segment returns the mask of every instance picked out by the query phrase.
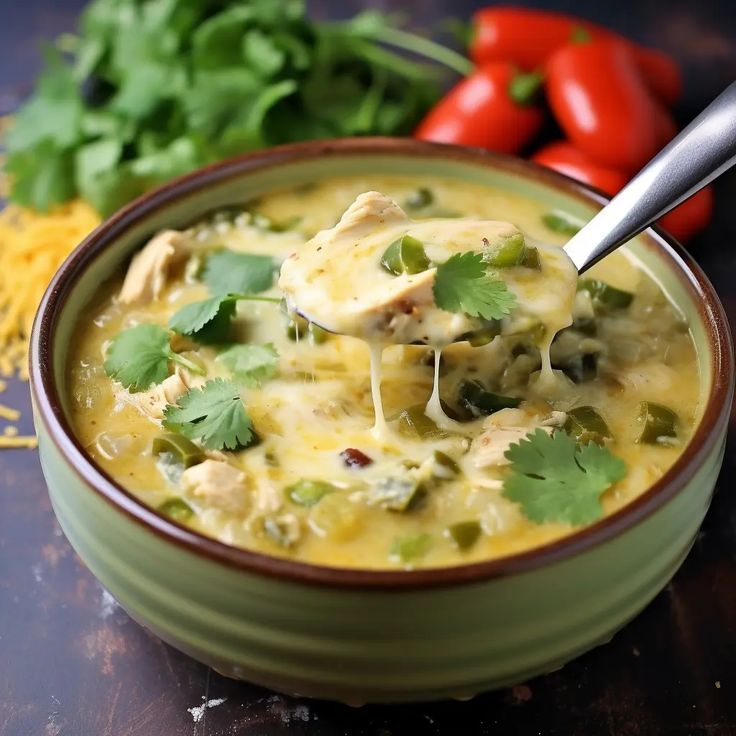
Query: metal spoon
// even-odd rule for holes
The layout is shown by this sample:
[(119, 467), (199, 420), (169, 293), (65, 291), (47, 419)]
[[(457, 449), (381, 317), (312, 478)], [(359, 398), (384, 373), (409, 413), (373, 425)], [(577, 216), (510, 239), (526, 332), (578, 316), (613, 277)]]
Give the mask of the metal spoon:
[(609, 253), (639, 233), (656, 220), (736, 164), (736, 82), (734, 82), (639, 172), (629, 183), (563, 247), (581, 274)]

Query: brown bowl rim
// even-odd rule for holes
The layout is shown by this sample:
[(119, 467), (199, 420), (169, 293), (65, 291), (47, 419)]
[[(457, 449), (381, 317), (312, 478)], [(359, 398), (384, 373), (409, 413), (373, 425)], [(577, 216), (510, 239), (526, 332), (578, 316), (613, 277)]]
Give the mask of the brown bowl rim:
[(56, 387), (52, 357), (55, 329), (76, 275), (84, 271), (96, 256), (134, 222), (192, 192), (256, 170), (315, 159), (351, 155), (389, 155), (437, 158), (491, 168), (556, 188), (588, 204), (604, 206), (607, 196), (570, 178), (522, 159), (477, 149), (396, 138), (353, 138), (290, 144), (235, 157), (187, 174), (133, 201), (106, 220), (79, 245), (62, 264), (45, 292), (33, 325), (30, 358), (30, 382), (39, 420), (43, 423), (52, 441), (75, 473), (104, 500), (149, 531), (197, 555), (246, 572), (299, 583), (336, 587), (396, 590), (442, 587), (474, 583), (534, 570), (572, 557), (606, 542), (644, 520), (675, 496), (689, 481), (718, 441), (730, 413), (733, 380), (733, 346), (725, 312), (708, 278), (691, 257), (672, 237), (655, 227), (646, 231), (647, 245), (664, 253), (693, 299), (710, 342), (712, 357), (711, 389), (700, 422), (682, 455), (656, 483), (621, 509), (591, 525), (540, 547), (495, 559), (447, 567), (406, 570), (377, 570), (328, 567), (230, 546), (170, 520), (142, 502), (95, 464), (76, 438), (64, 414)]

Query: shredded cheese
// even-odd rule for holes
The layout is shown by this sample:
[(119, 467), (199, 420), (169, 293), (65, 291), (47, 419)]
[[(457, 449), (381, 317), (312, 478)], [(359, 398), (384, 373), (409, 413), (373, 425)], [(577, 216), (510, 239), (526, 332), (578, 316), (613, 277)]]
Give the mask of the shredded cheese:
[(12, 437), (6, 436), (0, 436), (0, 449), (21, 448), (34, 448), (38, 446), (38, 441), (36, 437), (28, 435), (26, 436), (16, 436)]
[(0, 418), (6, 419), (10, 421), (17, 421), (20, 417), (21, 413), (20, 411), (4, 405), (0, 403)]
[(79, 199), (65, 204), (48, 213), (39, 213), (14, 205), (7, 206), (0, 214), (0, 375), (7, 377), (15, 375), (27, 381), (28, 342), (34, 317), (44, 291), (54, 273), (74, 247), (99, 224), (100, 219), (91, 206)]
[[(34, 317), (43, 294), (54, 273), (72, 249), (99, 224), (100, 218), (88, 204), (77, 199), (44, 214), (11, 204), (0, 212), (0, 375), (7, 377), (16, 376), (24, 380), (28, 378), (28, 343)], [(0, 438), (0, 448), (35, 448), (38, 440), (33, 436), (19, 436), (16, 426), (7, 426)], [(16, 409), (0, 404), (0, 418), (16, 422), (22, 413)], [(7, 383), (0, 379), (0, 393), (6, 390)]]

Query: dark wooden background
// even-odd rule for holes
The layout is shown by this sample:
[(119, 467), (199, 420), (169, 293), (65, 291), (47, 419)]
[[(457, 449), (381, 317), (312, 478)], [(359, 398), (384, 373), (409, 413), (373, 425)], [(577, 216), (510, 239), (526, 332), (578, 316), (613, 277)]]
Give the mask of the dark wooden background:
[[(77, 559), (53, 518), (35, 451), (3, 451), (0, 455), (0, 736), (277, 736), (281, 734), (333, 736), (515, 735), (608, 736), (725, 736), (736, 732), (736, 447), (732, 441), (711, 511), (687, 561), (666, 590), (610, 643), (586, 655), (556, 673), (466, 702), (353, 709), (338, 704), (291, 699), (248, 684), (229, 681), (168, 647), (132, 622)], [(686, 68), (687, 91), (678, 115), (684, 122), (736, 76), (736, 8), (732, 1), (688, 0), (583, 3), (563, 0), (537, 4), (580, 12), (674, 53)], [(81, 0), (0, 0), (0, 113), (10, 112), (28, 91), (38, 65), (38, 45), (43, 39), (73, 28)], [(724, 177), (718, 188), (716, 221), (691, 248), (716, 284), (734, 321), (736, 311), (736, 175)], [(451, 13), (463, 16), (482, 3), (467, 0), (417, 0), (373, 4), (391, 10), (406, 10), (415, 23), (426, 24)], [(314, 13), (347, 15), (367, 5), (356, 0), (312, 2)], [(13, 384), (1, 398), (25, 407), (23, 430), (31, 431), (26, 384)]]

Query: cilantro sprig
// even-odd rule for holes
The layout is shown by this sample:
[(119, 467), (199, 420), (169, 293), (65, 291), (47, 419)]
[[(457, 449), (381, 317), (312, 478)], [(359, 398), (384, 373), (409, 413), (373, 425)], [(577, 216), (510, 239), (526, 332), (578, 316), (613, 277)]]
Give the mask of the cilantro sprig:
[(223, 249), (214, 252), (207, 258), (204, 269), (202, 279), (213, 295), (244, 294), (256, 294), (267, 290), (273, 286), (276, 265), (272, 257), (264, 255), (241, 253), (228, 249)]
[(279, 304), (282, 300), (280, 298), (261, 296), (250, 294), (223, 294), (187, 304), (180, 308), (170, 317), (169, 326), (172, 330), (188, 336), (202, 343), (219, 343), (228, 342), (230, 325), (235, 314), (237, 302), (241, 300), (262, 301)]
[(275, 347), (271, 343), (263, 345), (247, 344), (235, 345), (220, 353), (217, 360), (224, 364), (231, 372), (236, 380), (251, 388), (258, 388), (263, 382), (277, 375), (279, 355)]
[(133, 392), (144, 391), (154, 384), (158, 384), (169, 376), (169, 362), (174, 362), (197, 374), (205, 373), (201, 367), (184, 356), (173, 351), (170, 344), (170, 334), (165, 328), (151, 324), (143, 324), (122, 331), (113, 339), (108, 347), (104, 368), (108, 376), (119, 381), (123, 386)]
[[(358, 135), (408, 135), (441, 93), (437, 72), (450, 68), (465, 76), (473, 70), (470, 62), (459, 54), (423, 38), (398, 30), (393, 18), (370, 11), (347, 21), (330, 24), (309, 19), (303, 0), (235, 0), (227, 2), (92, 0), (82, 16), (78, 36), (62, 38), (65, 55), (48, 52), (43, 74), (31, 99), (18, 111), (6, 141), (14, 201), (41, 210), (80, 195), (104, 215), (148, 189), (181, 174), (233, 154), (291, 141)], [(435, 64), (419, 64), (386, 48), (386, 44), (420, 55)]]
[(591, 523), (601, 518), (604, 512), (599, 498), (611, 485), (626, 475), (625, 463), (606, 448), (593, 443), (578, 445), (572, 436), (562, 430), (550, 435), (540, 428), (519, 442), (511, 445), (504, 456), (511, 461), (510, 470), (504, 481), (502, 496), (519, 504), (525, 516), (536, 523), (559, 522), (577, 526)]
[(433, 287), (435, 303), (439, 308), (447, 311), (464, 313), (472, 317), (478, 317), (488, 320), (500, 319), (511, 312), (516, 305), (516, 298), (503, 281), (495, 278), (487, 273), (487, 267), (480, 253), (470, 251), (453, 255), (444, 263), (437, 266), (435, 281)]
[(252, 423), (239, 394), (239, 387), (234, 382), (219, 378), (208, 381), (200, 388), (191, 389), (178, 399), (177, 404), (167, 406), (164, 414), (163, 425), (166, 429), (179, 433), (192, 440), (199, 440), (206, 449), (231, 450), (251, 444), (255, 438)]

